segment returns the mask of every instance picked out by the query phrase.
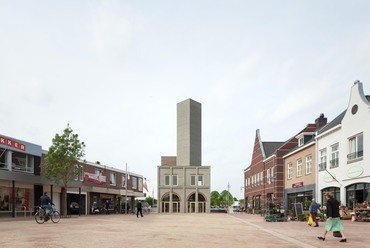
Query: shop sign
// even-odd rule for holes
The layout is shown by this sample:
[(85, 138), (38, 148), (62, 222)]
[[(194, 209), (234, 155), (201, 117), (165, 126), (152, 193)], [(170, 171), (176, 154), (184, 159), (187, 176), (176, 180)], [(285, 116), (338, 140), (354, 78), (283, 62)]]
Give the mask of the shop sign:
[(350, 168), (349, 168), (347, 172), (347, 176), (350, 178), (356, 178), (362, 175), (363, 171), (364, 171), (363, 167), (359, 166), (354, 166)]
[(303, 187), (304, 185), (304, 183), (303, 182), (300, 182), (292, 184), (292, 188)]
[(84, 175), (84, 181), (87, 181), (99, 184), (105, 184), (106, 182), (106, 176), (99, 175), (85, 172)]
[(0, 144), (6, 146), (14, 148), (19, 150), (24, 151), (26, 150), (26, 146), (23, 144), (17, 141), (1, 136), (0, 137)]

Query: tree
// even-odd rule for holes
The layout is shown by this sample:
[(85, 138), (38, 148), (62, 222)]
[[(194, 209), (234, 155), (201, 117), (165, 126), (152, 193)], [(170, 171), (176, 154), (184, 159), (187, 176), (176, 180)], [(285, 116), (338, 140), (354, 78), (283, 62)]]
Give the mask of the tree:
[(143, 201), (147, 202), (150, 206), (155, 206), (157, 204), (157, 200), (149, 196)]
[(85, 155), (84, 150), (85, 146), (84, 142), (80, 142), (77, 134), (73, 134), (73, 131), (69, 125), (64, 130), (62, 135), (56, 134), (52, 141), (52, 145), (51, 145), (43, 163), (41, 165), (41, 171), (43, 176), (61, 186), (62, 188), (61, 213), (63, 215), (67, 213), (67, 190), (69, 182), (74, 180), (76, 174), (82, 173), (83, 167), (77, 166), (78, 170), (75, 169), (75, 165), (78, 165), (80, 159)]
[(211, 194), (211, 206), (220, 206), (220, 199), (221, 201), (220, 195), (218, 191), (212, 191)]
[(233, 205), (234, 203), (234, 198), (229, 191), (225, 190), (221, 192), (221, 201), (223, 205), (228, 207), (229, 206)]

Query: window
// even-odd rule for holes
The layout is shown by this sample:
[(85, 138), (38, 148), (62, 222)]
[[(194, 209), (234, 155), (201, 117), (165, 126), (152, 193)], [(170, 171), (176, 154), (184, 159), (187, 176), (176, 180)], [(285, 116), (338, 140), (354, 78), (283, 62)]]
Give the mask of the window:
[(264, 182), (263, 179), (263, 170), (260, 174), (260, 179), (262, 186)]
[(297, 162), (297, 177), (301, 177), (302, 175), (302, 159), (298, 159)]
[(0, 149), (0, 168), (6, 168), (6, 150), (4, 149)]
[(311, 174), (312, 172), (312, 156), (311, 154), (307, 156), (306, 157), (306, 175)]
[(110, 173), (110, 185), (115, 186), (116, 184), (116, 174), (114, 173)]
[(271, 172), (270, 177), (272, 181), (272, 183), (275, 179), (274, 172), (274, 167), (271, 167), (270, 174)]
[(191, 175), (191, 182), (190, 182), (192, 186), (195, 186), (196, 185), (195, 180), (195, 175)]
[(170, 184), (170, 176), (169, 175), (165, 175), (165, 186), (169, 186)]
[(292, 163), (288, 163), (288, 179), (292, 179), (293, 173)]
[(132, 189), (137, 189), (137, 178), (136, 177), (132, 177)]
[(95, 175), (99, 175), (97, 176), (102, 175), (102, 170), (98, 169), (95, 169)]
[(172, 178), (172, 184), (173, 186), (177, 186), (178, 185), (177, 180), (177, 175), (173, 175)]
[(198, 186), (203, 186), (203, 177), (204, 176), (200, 175), (198, 177)]
[(254, 187), (254, 177), (252, 175), (252, 187)]
[(349, 139), (349, 154), (347, 155), (348, 161), (348, 162), (352, 160), (362, 158), (363, 156), (363, 135), (362, 133), (350, 138)]
[(270, 178), (270, 169), (271, 168), (267, 169), (266, 174), (267, 179), (266, 177), (267, 180), (267, 184), (270, 184), (271, 183)]
[(326, 170), (326, 149), (326, 148), (319, 151), (320, 159), (319, 170), (321, 171)]
[(298, 143), (298, 145), (299, 147), (304, 145), (304, 137), (300, 137), (302, 138), (299, 138)]
[(334, 168), (339, 166), (339, 145), (338, 143), (332, 146), (331, 145), (332, 154), (331, 152), (330, 168)]

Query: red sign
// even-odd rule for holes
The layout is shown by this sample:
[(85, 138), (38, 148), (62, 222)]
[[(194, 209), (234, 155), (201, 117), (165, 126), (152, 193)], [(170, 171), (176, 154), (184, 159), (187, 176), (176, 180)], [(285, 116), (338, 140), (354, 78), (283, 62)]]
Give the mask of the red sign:
[(304, 185), (304, 183), (303, 182), (300, 182), (292, 184), (292, 188), (303, 187)]
[(0, 144), (10, 147), (20, 150), (24, 151), (26, 150), (26, 146), (24, 144), (20, 143), (17, 141), (7, 138), (6, 138), (2, 136), (0, 136)]

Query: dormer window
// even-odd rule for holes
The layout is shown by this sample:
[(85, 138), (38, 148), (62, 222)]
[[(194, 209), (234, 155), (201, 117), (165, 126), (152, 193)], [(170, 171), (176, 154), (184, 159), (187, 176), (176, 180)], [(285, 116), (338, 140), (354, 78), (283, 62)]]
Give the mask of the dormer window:
[(302, 137), (298, 139), (298, 146), (300, 147), (304, 145), (304, 137)]

